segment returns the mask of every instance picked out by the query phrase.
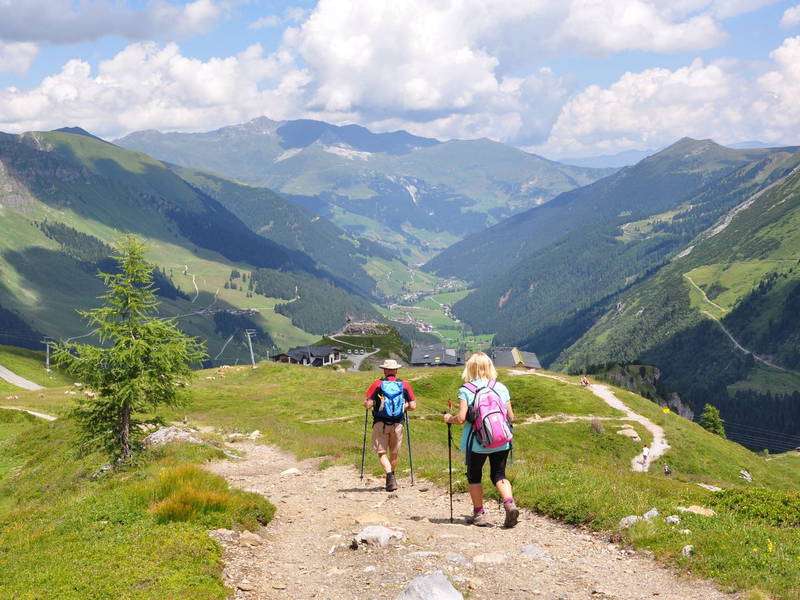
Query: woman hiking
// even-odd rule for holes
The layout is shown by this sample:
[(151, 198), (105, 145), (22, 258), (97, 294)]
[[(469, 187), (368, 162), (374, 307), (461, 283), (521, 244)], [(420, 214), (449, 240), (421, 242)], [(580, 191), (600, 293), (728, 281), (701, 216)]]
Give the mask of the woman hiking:
[(445, 413), (444, 422), (448, 424), (463, 424), (460, 449), (466, 453), (467, 478), (469, 485), (469, 491), (473, 506), (473, 515), (467, 521), (478, 526), (488, 526), (483, 505), (482, 470), (488, 456), (490, 467), (490, 478), (497, 489), (505, 511), (504, 527), (515, 527), (519, 517), (519, 511), (513, 498), (511, 484), (506, 478), (505, 471), (511, 443), (503, 443), (494, 447), (487, 447), (481, 444), (473, 429), (474, 410), (471, 410), (477, 397), (485, 398), (490, 402), (496, 402), (504, 408), (508, 423), (506, 436), (510, 441), (510, 423), (514, 417), (510, 401), (510, 395), (506, 386), (497, 381), (497, 372), (491, 359), (484, 352), (476, 352), (468, 359), (461, 377), (465, 382), (459, 390), (459, 409), (457, 414)]

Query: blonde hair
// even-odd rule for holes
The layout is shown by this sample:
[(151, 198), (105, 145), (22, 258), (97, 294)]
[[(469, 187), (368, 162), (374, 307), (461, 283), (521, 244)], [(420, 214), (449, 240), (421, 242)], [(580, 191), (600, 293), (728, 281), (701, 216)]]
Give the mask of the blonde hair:
[(476, 352), (470, 356), (465, 365), (462, 375), (463, 381), (469, 381), (478, 379), (497, 380), (497, 371), (490, 357), (483, 352)]

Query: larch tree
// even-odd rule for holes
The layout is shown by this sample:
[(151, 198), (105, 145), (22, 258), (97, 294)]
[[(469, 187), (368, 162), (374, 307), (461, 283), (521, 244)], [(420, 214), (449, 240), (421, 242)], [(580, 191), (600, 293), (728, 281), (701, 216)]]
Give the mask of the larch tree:
[(176, 388), (186, 384), (192, 373), (191, 366), (206, 358), (205, 344), (180, 332), (174, 320), (157, 317), (158, 302), (153, 286), (153, 266), (145, 260), (145, 245), (129, 234), (117, 244), (113, 257), (117, 263), (116, 273), (99, 273), (108, 291), (101, 298), (104, 302), (99, 308), (79, 312), (96, 332), (100, 342), (99, 346), (66, 342), (58, 343), (53, 356), (56, 363), (87, 386), (92, 392), (80, 398), (71, 413), (81, 427), (85, 442), (105, 449), (123, 461), (129, 460), (142, 432), (136, 415), (154, 409), (159, 405), (177, 405), (181, 402)]

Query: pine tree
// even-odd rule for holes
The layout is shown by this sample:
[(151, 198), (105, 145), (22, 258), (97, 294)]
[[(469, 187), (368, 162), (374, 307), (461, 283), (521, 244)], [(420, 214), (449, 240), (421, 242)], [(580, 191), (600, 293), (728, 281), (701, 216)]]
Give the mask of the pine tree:
[(118, 264), (118, 274), (99, 273), (109, 291), (100, 298), (105, 301), (100, 308), (79, 312), (95, 329), (102, 346), (61, 342), (52, 357), (56, 363), (96, 393), (80, 399), (71, 413), (82, 429), (85, 443), (101, 446), (124, 461), (130, 458), (141, 430), (135, 414), (154, 409), (160, 404), (175, 405), (180, 403), (176, 391), (192, 374), (190, 365), (204, 359), (206, 355), (203, 343), (182, 333), (173, 320), (164, 320), (156, 317), (158, 301), (153, 290), (153, 266), (145, 261), (145, 246), (130, 234), (120, 241), (113, 257)]
[(726, 434), (724, 426), (724, 421), (721, 417), (719, 410), (715, 407), (709, 404), (706, 404), (699, 419), (699, 423), (703, 428), (724, 438), (726, 438)]

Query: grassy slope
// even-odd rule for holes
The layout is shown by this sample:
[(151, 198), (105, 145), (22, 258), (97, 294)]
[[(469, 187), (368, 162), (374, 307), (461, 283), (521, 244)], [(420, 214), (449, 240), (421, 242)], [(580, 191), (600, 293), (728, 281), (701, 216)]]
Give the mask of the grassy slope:
[[(619, 519), (630, 514), (641, 514), (655, 506), (663, 515), (675, 513), (675, 506), (712, 505), (715, 495), (694, 484), (702, 482), (731, 487), (743, 486), (738, 470), (747, 469), (754, 477), (755, 485), (790, 491), (798, 486), (798, 457), (787, 457), (782, 461), (769, 461), (737, 445), (707, 433), (698, 426), (632, 394), (616, 390), (631, 407), (662, 424), (673, 447), (648, 475), (629, 472), (630, 459), (639, 451), (639, 445), (612, 433), (616, 421), (604, 422), (605, 434), (596, 435), (587, 423), (517, 426), (514, 465), (509, 473), (521, 504), (572, 523), (588, 524), (591, 528), (614, 530)], [(185, 411), (190, 420), (242, 432), (258, 428), (266, 433), (267, 440), (303, 456), (332, 455), (333, 461), (356, 465), (360, 457), (360, 429), (364, 413), (359, 401), (375, 373), (334, 373), (301, 367), (260, 364), (258, 369), (232, 374), (223, 381), (204, 382), (193, 387), (194, 401)], [(629, 535), (638, 546), (652, 549), (663, 561), (701, 576), (712, 577), (735, 590), (758, 586), (783, 599), (800, 599), (794, 583), (800, 575), (800, 563), (793, 552), (800, 544), (798, 529), (775, 527), (718, 507), (718, 517), (683, 516), (682, 526), (693, 532), (685, 536), (660, 521), (635, 528)], [(425, 477), (446, 484), (446, 433), (439, 416), (458, 387), (458, 369), (409, 369), (402, 372), (415, 388), (420, 407), (412, 420), (412, 440), (416, 469)], [(615, 416), (615, 412), (584, 389), (543, 378), (501, 376), (509, 386), (519, 419), (536, 414), (544, 416), (561, 413)], [(774, 549), (767, 566), (752, 548), (756, 545), (766, 553), (766, 539), (773, 541)], [(307, 424), (302, 421), (326, 416), (351, 418), (326, 424)], [(680, 556), (680, 549), (689, 542), (697, 549), (691, 560)], [(675, 473), (670, 479), (661, 475), (661, 463), (667, 461)], [(465, 482), (458, 476), (456, 486), (465, 490)], [(325, 387), (324, 397), (313, 391)]]
[[(85, 324), (75, 312), (76, 307), (87, 309), (97, 305), (96, 297), (104, 291), (98, 278), (77, 268), (73, 261), (56, 252), (58, 245), (43, 235), (30, 221), (46, 218), (61, 222), (113, 245), (123, 231), (136, 231), (148, 246), (148, 259), (171, 274), (177, 287), (194, 298), (196, 284), (201, 293), (194, 305), (183, 300), (162, 302), (163, 315), (170, 316), (192, 312), (215, 301), (217, 307), (255, 308), (260, 312), (254, 320), (270, 333), (280, 348), (311, 342), (314, 337), (292, 325), (289, 319), (273, 311), (275, 300), (258, 297), (247, 299), (243, 291), (223, 289), (232, 269), (248, 271), (250, 266), (227, 260), (218, 253), (200, 248), (193, 251), (193, 245), (169, 230), (162, 218), (149, 218), (147, 212), (118, 200), (111, 202), (105, 196), (129, 197), (131, 188), (146, 194), (164, 195), (179, 205), (190, 206), (196, 201), (190, 188), (158, 162), (144, 154), (127, 151), (84, 136), (56, 133), (38, 134), (64, 154), (93, 173), (106, 178), (103, 185), (86, 186), (80, 183), (60, 183), (59, 193), (74, 194), (79, 201), (55, 209), (37, 201), (27, 207), (25, 216), (10, 209), (4, 213), (0, 246), (0, 267), (4, 275), (0, 293), (4, 305), (25, 316), (32, 326), (55, 337), (86, 334)], [(213, 322), (207, 317), (190, 318), (195, 332), (210, 339), (208, 352), (214, 357), (225, 341), (214, 334)], [(219, 359), (234, 362), (234, 356), (223, 356)], [(241, 347), (237, 356), (246, 357), (246, 351)], [(229, 354), (237, 348), (232, 343), (228, 348)], [(87, 217), (87, 210), (97, 218)]]
[[(800, 544), (800, 532), (796, 528), (778, 527), (720, 506), (716, 495), (694, 484), (702, 482), (729, 488), (745, 487), (738, 470), (747, 469), (755, 479), (752, 487), (791, 491), (798, 488), (800, 456), (790, 455), (771, 461), (718, 437), (640, 397), (620, 390), (615, 391), (631, 408), (663, 426), (672, 448), (646, 475), (629, 471), (630, 459), (638, 453), (641, 445), (614, 433), (620, 415), (583, 388), (541, 377), (500, 375), (510, 390), (519, 422), (532, 415), (548, 416), (560, 413), (609, 417), (599, 435), (587, 423), (518, 425), (515, 431), (514, 463), (509, 472), (519, 504), (572, 523), (615, 532), (618, 519), (657, 507), (662, 515), (674, 514), (677, 506), (699, 505), (714, 506), (719, 514), (714, 518), (683, 514), (681, 526), (671, 527), (659, 520), (637, 526), (623, 536), (640, 547), (651, 549), (662, 561), (699, 576), (713, 577), (730, 589), (760, 588), (781, 599), (800, 599), (795, 583), (800, 575), (796, 549)], [(296, 366), (261, 363), (257, 369), (233, 370), (211, 382), (200, 377), (189, 391), (191, 403), (164, 416), (168, 419), (187, 416), (191, 423), (214, 426), (224, 431), (264, 431), (266, 440), (302, 456), (330, 456), (330, 462), (356, 465), (360, 458), (363, 409), (360, 399), (377, 372), (345, 373)], [(459, 369), (403, 369), (403, 376), (413, 384), (420, 408), (411, 416), (412, 442), (417, 474), (446, 485), (446, 430), (440, 416), (459, 385)], [(19, 403), (52, 410), (66, 401), (60, 389), (47, 390), (43, 399), (31, 392), (21, 394)], [(117, 488), (126, 486), (124, 474), (106, 489), (112, 510), (129, 505), (117, 499)], [(103, 531), (91, 517), (80, 524), (72, 520), (59, 535), (85, 527)], [(679, 551), (687, 543), (695, 545), (695, 555), (687, 560)], [(116, 522), (104, 516), (111, 509), (94, 507), (95, 519)], [(310, 424), (304, 421), (327, 417), (344, 420)], [(671, 465), (673, 477), (662, 476), (662, 463)], [(456, 487), (464, 491), (466, 484), (457, 469)], [(640, 426), (636, 426), (645, 443), (651, 439)], [(62, 434), (54, 430), (47, 443), (53, 443)], [(194, 567), (204, 571), (202, 558), (195, 560)], [(692, 530), (688, 535), (677, 533), (678, 527)], [(55, 534), (41, 543), (57, 543)], [(377, 472), (377, 463), (370, 459), (369, 468)], [(151, 527), (154, 523), (144, 520), (137, 525)]]
[[(216, 527), (253, 528), (272, 517), (275, 508), (258, 496), (228, 489), (224, 480), (186, 465), (223, 457), (221, 452), (210, 447), (176, 446), (144, 454), (135, 467), (96, 479), (89, 477), (105, 460), (96, 454), (75, 457), (76, 434), (68, 422), (36, 423), (22, 413), (0, 410), (0, 567), (3, 598), (34, 599), (45, 597), (73, 600), (120, 598), (134, 599), (171, 598), (223, 599), (229, 596), (222, 582), (221, 548), (208, 536), (207, 529)], [(175, 500), (180, 494), (210, 499), (209, 507), (185, 520), (175, 518)], [(167, 499), (160, 512), (155, 510), (157, 501)]]
[[(46, 387), (53, 387), (67, 385), (72, 381), (69, 377), (55, 370), (51, 370), (48, 374), (45, 370), (45, 351), (33, 351), (11, 346), (0, 346), (0, 364), (17, 374), (33, 382)], [(15, 386), (11, 386), (15, 390), (20, 389)]]

